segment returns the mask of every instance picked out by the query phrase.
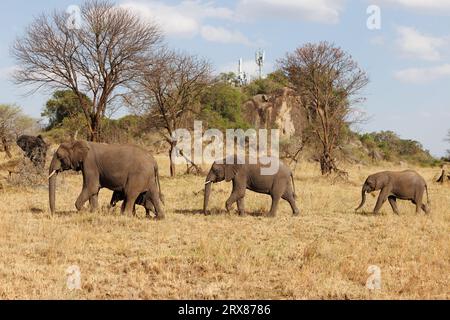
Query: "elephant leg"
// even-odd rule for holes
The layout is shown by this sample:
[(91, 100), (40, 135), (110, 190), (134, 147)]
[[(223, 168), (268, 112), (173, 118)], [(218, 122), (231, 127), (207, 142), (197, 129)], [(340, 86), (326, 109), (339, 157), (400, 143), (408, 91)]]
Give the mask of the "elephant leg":
[(279, 202), (281, 198), (279, 195), (272, 195), (272, 203), (271, 208), (268, 214), (269, 217), (275, 217), (278, 207)]
[(229, 212), (230, 212), (232, 208), (232, 205), (239, 200), (244, 198), (245, 194), (245, 192), (232, 192), (232, 193), (229, 198), (226, 202), (225, 206), (228, 213)]
[(431, 213), (430, 212), (430, 207), (429, 209), (428, 205), (424, 204), (422, 204), (422, 210), (427, 214)]
[(422, 204), (423, 195), (418, 195), (420, 196), (416, 196), (416, 198), (415, 198), (413, 203), (416, 205), (416, 214), (419, 214), (422, 208), (423, 202)]
[[(149, 190), (146, 197), (150, 197), (150, 200), (153, 206), (155, 211), (156, 219), (161, 220), (165, 219), (165, 215), (164, 211), (161, 206), (159, 195), (159, 191), (156, 187), (155, 185), (152, 185)], [(147, 199), (146, 204), (150, 201), (148, 200)], [(150, 207), (148, 208), (146, 206), (146, 209), (151, 209)]]
[(93, 212), (97, 211), (99, 206), (98, 205), (98, 193), (94, 195), (92, 195), (89, 199), (90, 207), (90, 211)]
[(91, 189), (87, 188), (83, 188), (82, 192), (81, 193), (76, 201), (75, 205), (78, 211), (81, 211), (88, 200), (91, 202), (91, 197), (97, 194), (98, 194), (98, 189), (96, 190)]
[(230, 196), (226, 202), (225, 205), (227, 212), (230, 212), (232, 208), (232, 205), (239, 200), (244, 198), (245, 196), (245, 194), (246, 188), (238, 183), (234, 180), (233, 181), (233, 188), (232, 192)]
[(378, 198), (376, 205), (374, 209), (374, 213), (377, 214), (378, 214), (382, 206), (386, 201), (388, 199), (389, 191), (385, 188), (383, 189), (382, 189)]
[(146, 216), (149, 217), (151, 213), (157, 214), (156, 213), (156, 211), (154, 206), (151, 200), (149, 199), (147, 199), (144, 206), (146, 211)]
[(391, 206), (395, 214), (399, 215), (399, 211), (397, 206), (396, 197), (394, 196), (389, 196), (388, 199)]
[(293, 192), (288, 193), (290, 192), (284, 194), (282, 198), (287, 201), (290, 205), (294, 215), (296, 216), (300, 214), (300, 212), (296, 204), (295, 198)]
[(139, 193), (134, 192), (130, 192), (125, 195), (125, 199), (122, 208), (122, 214), (133, 214), (134, 210), (135, 202), (137, 198), (139, 195)]
[(240, 216), (244, 216), (246, 215), (245, 212), (245, 202), (244, 197), (241, 198), (237, 200), (237, 205), (239, 213)]

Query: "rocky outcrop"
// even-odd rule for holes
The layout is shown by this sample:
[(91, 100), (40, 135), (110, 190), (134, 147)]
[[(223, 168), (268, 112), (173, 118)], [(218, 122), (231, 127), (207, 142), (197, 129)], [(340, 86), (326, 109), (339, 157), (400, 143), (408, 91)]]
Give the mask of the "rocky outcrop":
[(245, 119), (257, 129), (272, 129), (276, 128), (280, 130), (280, 135), (282, 139), (288, 139), (294, 136), (301, 137), (302, 133), (306, 126), (306, 117), (303, 108), (301, 108), (300, 100), (293, 89), (283, 88), (270, 95), (259, 95), (255, 96), (243, 105), (244, 115)]

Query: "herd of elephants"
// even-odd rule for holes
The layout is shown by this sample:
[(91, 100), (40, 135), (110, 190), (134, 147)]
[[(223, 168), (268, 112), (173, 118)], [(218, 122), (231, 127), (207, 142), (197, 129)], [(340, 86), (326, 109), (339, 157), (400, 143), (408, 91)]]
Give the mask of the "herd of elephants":
[[(135, 205), (144, 206), (148, 217), (152, 211), (157, 219), (164, 219), (165, 215), (162, 206), (163, 200), (157, 163), (152, 155), (139, 147), (132, 145), (114, 145), (74, 140), (60, 145), (54, 154), (49, 167), (49, 201), (51, 213), (55, 213), (55, 196), (57, 174), (67, 170), (81, 171), (83, 178), (82, 190), (75, 204), (77, 210), (82, 210), (88, 200), (92, 211), (98, 209), (98, 196), (100, 189), (105, 188), (114, 191), (109, 205), (113, 207), (122, 200), (121, 213), (135, 213)], [(232, 192), (225, 205), (228, 212), (236, 201), (240, 216), (245, 214), (244, 198), (247, 189), (259, 193), (270, 195), (272, 200), (269, 216), (275, 216), (281, 198), (289, 203), (295, 216), (300, 213), (296, 203), (295, 186), (293, 174), (289, 167), (281, 162), (277, 173), (270, 175), (261, 175), (261, 164), (237, 164), (225, 160), (214, 162), (206, 178), (203, 211), (206, 215), (212, 184), (224, 181), (233, 183)], [(394, 212), (398, 215), (397, 199), (410, 201), (415, 204), (417, 214), (422, 210), (426, 213), (430, 211), (427, 185), (423, 177), (413, 170), (397, 171), (384, 171), (368, 176), (362, 188), (362, 202), (356, 210), (361, 209), (365, 203), (366, 194), (381, 190), (373, 213), (378, 213), (384, 203), (388, 200)], [(17, 143), (34, 164), (44, 166), (48, 146), (41, 137), (23, 136), (18, 139)], [(427, 196), (427, 203), (422, 202), (425, 192)]]

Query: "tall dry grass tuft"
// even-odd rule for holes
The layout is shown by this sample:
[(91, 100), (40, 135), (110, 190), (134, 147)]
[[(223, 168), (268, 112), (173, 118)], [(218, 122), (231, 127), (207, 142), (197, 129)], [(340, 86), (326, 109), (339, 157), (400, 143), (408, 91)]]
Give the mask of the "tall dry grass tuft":
[[(224, 204), (232, 188), (226, 183), (214, 185), (210, 205), (213, 215), (201, 216), (203, 177), (182, 174), (174, 179), (168, 178), (169, 166), (166, 157), (157, 157), (163, 178), (161, 182), (166, 201), (167, 220), (158, 222), (147, 220), (143, 209), (139, 207), (138, 217), (120, 216), (119, 210), (77, 213), (73, 205), (81, 189), (81, 175), (65, 174), (58, 177), (56, 215), (48, 214), (47, 188), (10, 188), (0, 191), (0, 298), (67, 299), (254, 299), (419, 299), (450, 299), (450, 235), (449, 188), (431, 182), (438, 169), (415, 168), (427, 179), (433, 204), (431, 215), (416, 215), (413, 204), (399, 201), (400, 215), (394, 215), (387, 203), (378, 216), (369, 213), (375, 204), (376, 198), (369, 197), (363, 213), (353, 212), (360, 200), (360, 187), (367, 175), (380, 170), (400, 168), (389, 164), (378, 167), (351, 166), (344, 168), (349, 174), (348, 180), (320, 178), (320, 167), (307, 163), (298, 166), (295, 177), (301, 217), (293, 217), (288, 203), (281, 203), (277, 218), (264, 217), (270, 206), (270, 197), (249, 192), (246, 197), (247, 217), (225, 213)], [(79, 266), (81, 273), (81, 290), (68, 290), (66, 269), (71, 266)], [(381, 269), (381, 290), (368, 290), (365, 285), (369, 276), (367, 270), (373, 264)], [(100, 203), (105, 207), (111, 195), (111, 191), (101, 190)]]

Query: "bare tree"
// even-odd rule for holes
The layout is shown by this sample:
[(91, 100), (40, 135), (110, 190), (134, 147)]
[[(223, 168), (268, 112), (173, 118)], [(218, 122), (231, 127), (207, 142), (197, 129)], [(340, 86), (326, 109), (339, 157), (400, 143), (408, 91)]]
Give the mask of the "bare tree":
[[(124, 93), (128, 84), (138, 76), (138, 72), (144, 64), (148, 64), (154, 50), (162, 42), (162, 36), (156, 24), (141, 21), (137, 15), (126, 9), (114, 6), (111, 2), (100, 0), (89, 0), (80, 7), (81, 22), (78, 27), (70, 23), (70, 18), (67, 13), (55, 11), (52, 15), (41, 15), (28, 27), (24, 36), (16, 40), (11, 51), (20, 68), (15, 74), (14, 78), (18, 84), (33, 85), (33, 92), (42, 88), (53, 89), (70, 89), (77, 95), (84, 115), (87, 120), (90, 140), (95, 141), (99, 140), (101, 121), (108, 109), (116, 98)], [(85, 94), (89, 97), (92, 103), (88, 103)]]
[(322, 42), (318, 44), (307, 44), (297, 49), (292, 53), (288, 53), (285, 58), (279, 61), (280, 67), (300, 96), (303, 107), (307, 109), (312, 131), (322, 147), (322, 151), (319, 157), (322, 174), (328, 174), (334, 171), (338, 171), (334, 158), (334, 153), (338, 145), (343, 129), (351, 123), (355, 111), (354, 106), (364, 100), (360, 95), (361, 90), (368, 84), (369, 80), (367, 75), (352, 58), (349, 54), (327, 42)]
[[(201, 95), (211, 80), (211, 67), (208, 62), (196, 56), (164, 50), (152, 66), (147, 68), (136, 89), (136, 94), (140, 99), (138, 105), (141, 110), (148, 115), (149, 120), (161, 133), (165, 141), (169, 144), (170, 170), (171, 177), (176, 175), (175, 168), (171, 155), (175, 150), (177, 142), (173, 140), (173, 134), (184, 122), (198, 104)], [(134, 102), (129, 101), (131, 105)]]

